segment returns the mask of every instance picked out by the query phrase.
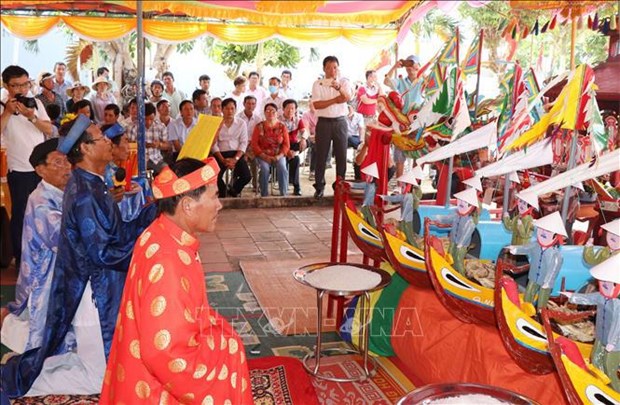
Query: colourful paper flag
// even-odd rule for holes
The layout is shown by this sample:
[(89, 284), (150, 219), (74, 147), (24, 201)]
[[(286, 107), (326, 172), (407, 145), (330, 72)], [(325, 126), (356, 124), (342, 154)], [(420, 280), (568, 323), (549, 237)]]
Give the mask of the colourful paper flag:
[(465, 58), (463, 62), (463, 67), (462, 67), (464, 75), (472, 74), (476, 74), (480, 55), (480, 36), (476, 36), (476, 37), (472, 42), (469, 48)]

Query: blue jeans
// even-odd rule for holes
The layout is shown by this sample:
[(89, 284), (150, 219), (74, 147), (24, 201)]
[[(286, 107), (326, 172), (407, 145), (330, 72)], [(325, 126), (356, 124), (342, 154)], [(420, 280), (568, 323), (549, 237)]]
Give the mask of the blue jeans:
[[(276, 172), (281, 197), (282, 196), (286, 196), (288, 191), (288, 175), (287, 161), (285, 157), (282, 157), (275, 162)], [(256, 160), (260, 168), (259, 177), (259, 182), (261, 194), (264, 197), (269, 195), (269, 177), (271, 164), (257, 157)]]

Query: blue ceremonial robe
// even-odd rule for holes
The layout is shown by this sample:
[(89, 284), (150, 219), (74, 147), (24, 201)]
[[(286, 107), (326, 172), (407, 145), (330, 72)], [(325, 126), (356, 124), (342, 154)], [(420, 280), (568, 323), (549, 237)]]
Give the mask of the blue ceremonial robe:
[[(15, 294), (15, 300), (7, 305), (9, 312), (28, 326), (28, 335), (26, 341), (14, 342), (24, 345), (20, 353), (40, 346), (46, 321), (49, 293), (57, 252), (58, 242), (61, 224), (63, 191), (42, 180), (29, 197), (25, 212), (22, 239), (22, 259)], [(3, 327), (3, 338), (12, 343), (14, 336), (8, 337), (5, 333), (9, 334), (16, 333), (16, 329), (5, 331)], [(5, 342), (13, 350), (18, 350), (13, 344)], [(6, 321), (3, 326), (8, 327), (11, 323)]]
[(93, 292), (93, 299), (98, 310), (106, 359), (109, 353), (126, 274), (137, 236), (154, 220), (156, 212), (154, 205), (145, 207), (137, 218), (130, 222), (123, 222), (118, 206), (111, 196), (102, 176), (76, 168), (67, 184), (63, 201), (63, 213), (57, 260), (52, 281), (46, 326), (41, 347), (12, 358), (1, 369), (3, 390), (10, 397), (18, 397), (26, 394), (39, 374), (46, 358), (57, 353), (69, 329), (89, 279)]

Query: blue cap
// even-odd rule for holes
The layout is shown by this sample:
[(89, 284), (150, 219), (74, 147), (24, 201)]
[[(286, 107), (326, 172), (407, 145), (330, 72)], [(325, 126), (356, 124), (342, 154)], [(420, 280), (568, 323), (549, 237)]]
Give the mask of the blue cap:
[(415, 55), (409, 55), (406, 59), (406, 60), (410, 60), (414, 62), (415, 63), (420, 64), (420, 62), (419, 58)]
[(112, 139), (113, 139), (124, 134), (125, 132), (125, 128), (121, 125), (119, 123), (115, 123), (104, 131), (103, 133), (107, 138)]
[(58, 151), (59, 151), (67, 155), (81, 136), (92, 123), (88, 117), (83, 114), (79, 114), (75, 120), (71, 128), (66, 136), (60, 138), (58, 147)]

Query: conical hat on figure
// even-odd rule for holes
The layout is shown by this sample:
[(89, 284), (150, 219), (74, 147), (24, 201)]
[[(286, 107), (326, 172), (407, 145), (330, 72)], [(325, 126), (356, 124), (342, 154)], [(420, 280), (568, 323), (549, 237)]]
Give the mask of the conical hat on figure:
[(403, 183), (415, 185), (415, 186), (419, 185), (418, 180), (422, 180), (424, 174), (419, 166), (415, 166), (409, 171), (400, 176), (396, 180)]
[(379, 174), (378, 167), (375, 161), (373, 163), (361, 169), (361, 172), (365, 174), (374, 178), (379, 178)]
[(591, 275), (598, 280), (612, 282), (620, 285), (620, 255), (612, 255), (610, 258), (593, 267), (590, 271)]
[(482, 187), (481, 180), (480, 176), (476, 175), (474, 175), (474, 176), (462, 181), (462, 183), (471, 187), (478, 191), (482, 191)]
[(476, 190), (473, 188), (469, 188), (465, 190), (454, 194), (454, 198), (464, 201), (473, 206), (478, 207), (479, 202)]
[(615, 235), (620, 236), (620, 218), (619, 218), (612, 221), (601, 226), (602, 229)]
[(568, 236), (562, 219), (560, 213), (556, 211), (552, 213), (534, 221), (534, 226), (566, 237)]

